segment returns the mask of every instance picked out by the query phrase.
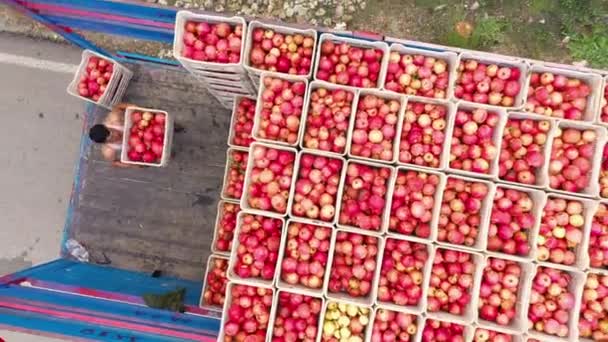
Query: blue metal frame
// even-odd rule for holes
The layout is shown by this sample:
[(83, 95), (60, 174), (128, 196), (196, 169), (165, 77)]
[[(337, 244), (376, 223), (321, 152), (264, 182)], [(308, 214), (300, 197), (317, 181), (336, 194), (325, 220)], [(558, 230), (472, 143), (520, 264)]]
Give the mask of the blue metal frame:
[[(147, 293), (162, 293), (180, 287), (186, 288), (186, 304), (197, 305), (202, 285), (201, 283), (166, 277), (152, 278), (145, 274), (72, 261), (64, 259), (60, 259), (0, 278), (0, 325), (19, 330), (32, 330), (81, 338), (105, 341), (138, 341), (145, 342), (168, 341), (184, 341), (189, 339), (171, 337), (166, 333), (198, 336), (191, 340), (214, 340), (219, 330), (220, 322), (216, 317), (187, 313), (182, 314), (150, 308), (140, 305), (91, 297), (86, 295), (94, 290), (113, 292), (128, 296), (140, 296)], [(56, 282), (66, 287), (83, 288), (85, 294), (34, 287), (39, 282)], [(42, 311), (49, 310), (71, 315), (90, 317), (90, 320), (67, 319), (37, 312), (38, 309)], [(130, 326), (147, 327), (151, 330), (162, 329), (165, 335), (129, 328)], [(20, 305), (33, 308), (32, 311), (18, 309)], [(118, 325), (103, 324), (106, 321), (118, 322)], [(24, 283), (31, 284), (24, 287)]]

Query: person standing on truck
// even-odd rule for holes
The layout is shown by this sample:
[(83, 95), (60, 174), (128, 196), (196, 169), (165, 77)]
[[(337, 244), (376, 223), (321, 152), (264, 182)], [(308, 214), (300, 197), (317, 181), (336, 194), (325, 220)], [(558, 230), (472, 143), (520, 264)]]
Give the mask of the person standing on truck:
[(91, 127), (89, 131), (89, 136), (92, 141), (101, 145), (101, 152), (104, 159), (112, 163), (113, 166), (126, 167), (133, 167), (134, 165), (125, 164), (120, 162), (120, 158), (121, 152), (124, 127), (124, 114), (127, 107), (135, 105), (124, 103), (122, 103), (115, 106), (107, 115), (101, 124), (97, 124)]

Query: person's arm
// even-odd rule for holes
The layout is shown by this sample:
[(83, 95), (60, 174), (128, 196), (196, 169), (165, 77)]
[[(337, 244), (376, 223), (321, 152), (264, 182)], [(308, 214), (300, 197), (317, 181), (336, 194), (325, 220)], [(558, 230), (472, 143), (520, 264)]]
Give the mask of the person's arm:
[(127, 164), (120, 162), (120, 151), (113, 148), (108, 144), (104, 144), (101, 148), (101, 152), (103, 157), (106, 161), (110, 162), (112, 166), (124, 168), (140, 168), (140, 165)]

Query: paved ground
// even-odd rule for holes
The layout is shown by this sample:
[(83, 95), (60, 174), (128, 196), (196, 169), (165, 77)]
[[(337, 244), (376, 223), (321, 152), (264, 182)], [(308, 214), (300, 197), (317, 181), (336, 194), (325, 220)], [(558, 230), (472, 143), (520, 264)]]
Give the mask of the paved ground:
[[(73, 47), (0, 33), (0, 74), (3, 81), (0, 93), (0, 116), (3, 121), (0, 125), (0, 190), (0, 275), (8, 273), (54, 259), (58, 256), (61, 233), (71, 188), (82, 123), (80, 112), (85, 108), (81, 101), (68, 95), (65, 90), (72, 77), (72, 71), (80, 58), (80, 50)], [(10, 342), (57, 341), (0, 331), (0, 336)]]

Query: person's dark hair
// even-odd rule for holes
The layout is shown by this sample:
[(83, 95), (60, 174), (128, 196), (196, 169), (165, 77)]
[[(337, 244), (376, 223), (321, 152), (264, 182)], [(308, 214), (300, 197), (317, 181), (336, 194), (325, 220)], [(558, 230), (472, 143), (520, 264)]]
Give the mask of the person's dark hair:
[(92, 126), (89, 131), (89, 136), (91, 140), (97, 143), (104, 143), (110, 135), (110, 130), (105, 126), (101, 124), (97, 124), (93, 126)]

